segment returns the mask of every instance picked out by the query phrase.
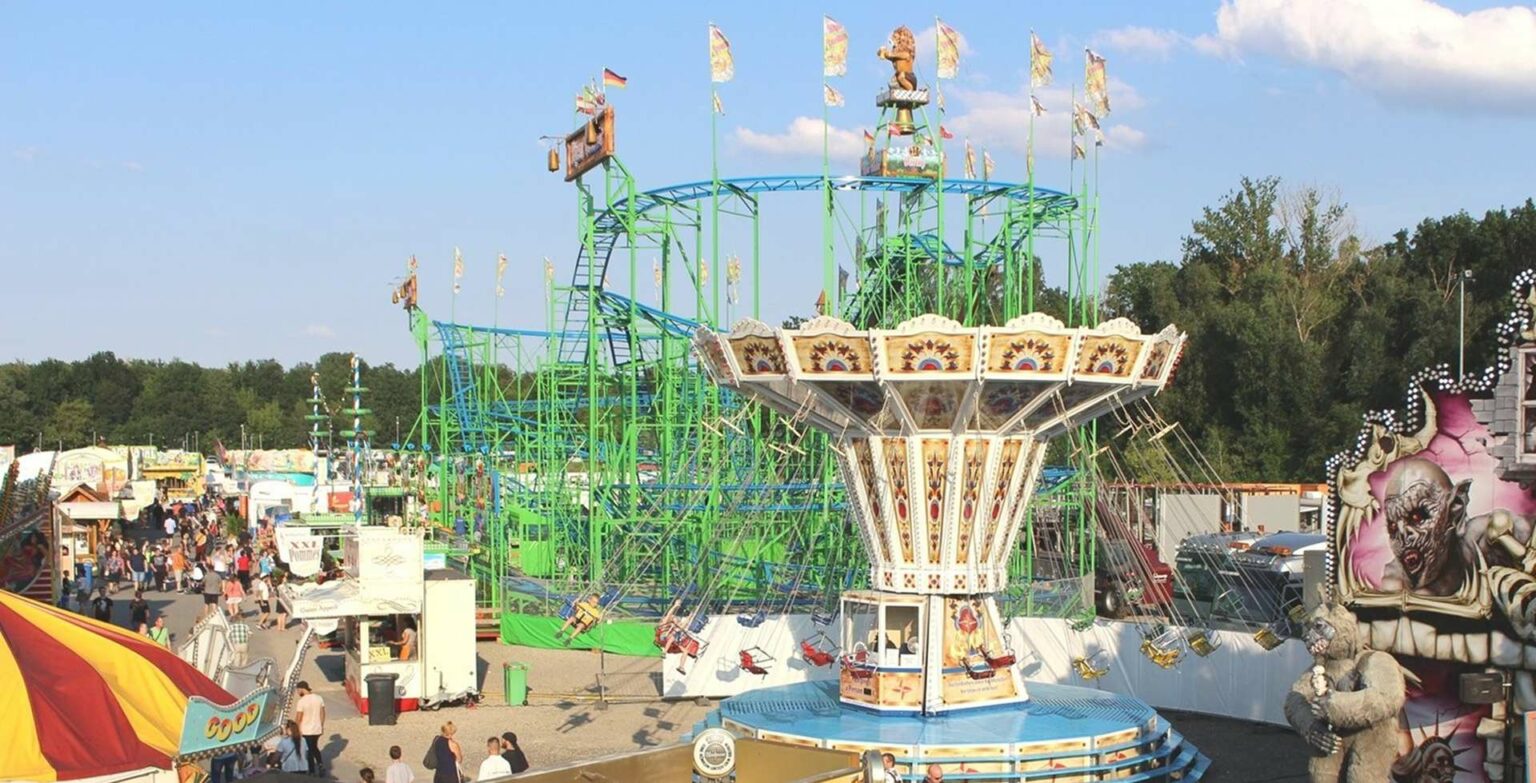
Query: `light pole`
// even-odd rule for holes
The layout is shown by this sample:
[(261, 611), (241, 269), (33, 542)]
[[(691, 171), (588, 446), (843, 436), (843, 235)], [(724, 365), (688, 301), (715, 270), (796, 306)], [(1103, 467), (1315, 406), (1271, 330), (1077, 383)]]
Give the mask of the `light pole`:
[(1472, 271), (1464, 268), (1458, 278), (1460, 293), (1460, 307), (1458, 337), (1458, 380), (1465, 376), (1465, 348), (1466, 286), (1472, 279)]

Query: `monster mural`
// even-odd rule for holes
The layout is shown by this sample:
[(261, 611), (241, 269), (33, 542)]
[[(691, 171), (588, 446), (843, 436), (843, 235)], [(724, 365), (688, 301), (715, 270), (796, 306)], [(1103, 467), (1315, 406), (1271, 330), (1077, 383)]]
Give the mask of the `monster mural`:
[[(1522, 746), (1518, 714), (1536, 708), (1536, 548), (1532, 539), (1536, 508), (1536, 337), (1532, 325), (1534, 272), (1525, 272), (1515, 281), (1512, 314), (1499, 328), (1501, 351), (1493, 366), (1477, 375), (1455, 378), (1443, 364), (1414, 376), (1404, 412), (1372, 414), (1352, 450), (1330, 460), (1329, 532), (1334, 546), (1328, 563), (1334, 596), (1359, 618), (1359, 639), (1367, 648), (1392, 653), (1409, 673), (1406, 704), (1399, 718), (1397, 758), (1389, 778), (1399, 783), (1461, 783), (1518, 779), (1519, 767), (1504, 748)], [(1515, 714), (1507, 716), (1505, 704), (1461, 704), (1457, 693), (1461, 674), (1499, 671), (1512, 686), (1510, 697)]]

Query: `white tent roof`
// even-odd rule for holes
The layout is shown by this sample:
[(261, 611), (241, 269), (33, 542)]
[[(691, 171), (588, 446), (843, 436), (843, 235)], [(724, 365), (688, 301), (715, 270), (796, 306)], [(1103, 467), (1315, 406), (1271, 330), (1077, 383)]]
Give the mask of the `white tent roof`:
[(75, 501), (73, 502), (59, 503), (59, 509), (73, 520), (96, 520), (109, 519), (114, 520), (122, 517), (121, 504), (115, 501), (107, 502)]
[(418, 588), (410, 592), (389, 590), (383, 585), (370, 585), (368, 590), (364, 591), (357, 580), (344, 579), (331, 581), (321, 585), (305, 584), (285, 584), (279, 590), (295, 619), (308, 620), (391, 614), (420, 614), (422, 601)]

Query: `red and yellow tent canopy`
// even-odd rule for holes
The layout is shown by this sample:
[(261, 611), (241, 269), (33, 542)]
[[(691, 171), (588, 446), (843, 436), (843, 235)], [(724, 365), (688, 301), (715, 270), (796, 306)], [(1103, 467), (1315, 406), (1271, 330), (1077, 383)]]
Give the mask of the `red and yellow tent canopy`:
[(176, 753), (190, 696), (202, 696), (218, 704), (231, 704), (235, 698), (168, 650), (126, 630), (0, 591), (0, 750), (0, 780), (71, 780), (138, 770), (148, 767), (169, 768)]

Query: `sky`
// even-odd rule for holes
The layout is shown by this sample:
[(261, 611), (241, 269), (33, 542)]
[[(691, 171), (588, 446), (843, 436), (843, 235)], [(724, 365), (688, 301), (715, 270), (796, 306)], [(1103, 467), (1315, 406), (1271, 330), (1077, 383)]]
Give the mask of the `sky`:
[[(1066, 187), (1067, 116), (1086, 46), (1107, 57), (1112, 107), (1098, 164), (1101, 267), (1177, 257), (1192, 220), (1246, 176), (1280, 175), (1291, 186), (1319, 186), (1349, 205), (1366, 242), (1380, 242), (1426, 218), (1513, 206), (1536, 194), (1536, 12), (1529, 6), (1419, 0), (1228, 0), (1163, 2), (765, 3), (524, 4), (520, 3), (65, 3), (0, 0), (0, 311), (0, 360), (77, 359), (105, 349), (126, 357), (219, 363), (273, 357), (289, 365), (331, 351), (356, 351), (372, 362), (418, 362), (405, 314), (388, 299), (412, 254), (421, 262), (422, 305), (433, 317), (528, 328), (545, 326), (544, 257), (569, 280), (578, 247), (576, 190), (546, 170), (542, 137), (571, 130), (573, 93), (607, 66), (630, 80), (608, 96), (617, 116), (619, 156), (642, 190), (709, 178), (711, 130), (706, 24), (719, 24), (735, 51), (736, 77), (718, 88), (725, 111), (714, 127), (721, 177), (821, 171), (821, 13), (835, 17), (850, 33), (848, 75), (830, 80), (848, 103), (828, 110), (832, 172), (851, 172), (890, 67), (874, 54), (899, 23), (919, 33), (919, 77), (930, 82), (934, 14), (962, 34), (960, 75), (944, 82), (946, 129), (993, 155), (999, 180), (1024, 180), (1030, 29), (1056, 54), (1054, 83), (1038, 92), (1049, 113), (1035, 128), (1038, 183)], [(814, 196), (764, 200), (762, 304), (765, 317), (807, 312), (822, 284)], [(461, 295), (451, 294), (454, 248), (466, 261)], [(504, 297), (494, 296), (496, 255), (508, 256)]]

